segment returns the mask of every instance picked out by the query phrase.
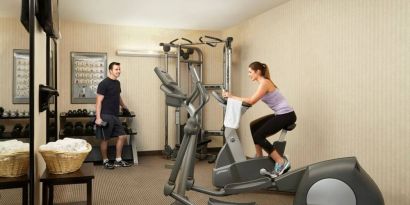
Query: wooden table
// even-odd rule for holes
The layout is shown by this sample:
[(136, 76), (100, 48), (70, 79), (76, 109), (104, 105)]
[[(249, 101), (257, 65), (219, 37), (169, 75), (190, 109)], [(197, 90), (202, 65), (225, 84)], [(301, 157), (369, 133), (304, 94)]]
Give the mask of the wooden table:
[(87, 205), (92, 205), (92, 181), (94, 178), (94, 168), (93, 163), (84, 163), (79, 170), (71, 173), (63, 174), (53, 174), (49, 173), (47, 169), (44, 172), (40, 179), (43, 184), (43, 191), (42, 196), (43, 205), (48, 205), (46, 204), (53, 205), (54, 189), (54, 185), (59, 185), (76, 184), (87, 183)]
[(28, 203), (28, 191), (29, 179), (27, 175), (23, 175), (25, 176), (15, 177), (0, 177), (0, 189), (7, 189), (18, 188), (22, 188), (22, 203), (23, 205), (27, 205)]

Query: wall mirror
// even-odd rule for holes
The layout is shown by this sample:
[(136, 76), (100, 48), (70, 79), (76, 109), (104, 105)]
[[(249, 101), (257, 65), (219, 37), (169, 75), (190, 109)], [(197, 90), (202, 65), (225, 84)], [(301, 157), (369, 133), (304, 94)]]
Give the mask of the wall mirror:
[[(0, 79), (2, 93), (0, 97), (0, 199), (0, 204), (21, 204), (28, 201), (28, 187), (25, 193), (22, 188), (11, 188), (16, 181), (29, 181), (30, 141), (30, 122), (29, 85), (30, 81), (29, 62), (29, 28), (28, 21), (29, 1), (9, 0), (1, 0), (0, 5), (0, 68), (1, 72)], [(23, 4), (26, 8), (22, 9)], [(26, 23), (24, 26), (22, 21)]]
[[(58, 90), (57, 85), (57, 43), (55, 39), (48, 36), (47, 38), (46, 47), (47, 53), (46, 58), (47, 60), (46, 65), (47, 75), (46, 77), (47, 81), (46, 83), (48, 86)], [(50, 100), (49, 108), (47, 111), (47, 115), (46, 122), (47, 126), (46, 135), (46, 142), (56, 141), (58, 137), (57, 138), (58, 133), (57, 128), (57, 112), (58, 114), (57, 105), (57, 97), (53, 96)]]

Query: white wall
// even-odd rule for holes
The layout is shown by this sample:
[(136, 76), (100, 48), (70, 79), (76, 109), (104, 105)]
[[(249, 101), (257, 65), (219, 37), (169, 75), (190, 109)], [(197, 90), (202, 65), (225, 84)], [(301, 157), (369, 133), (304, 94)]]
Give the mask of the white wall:
[[(229, 29), (224, 30), (224, 35), (236, 38), (233, 52), (234, 69), (233, 86), (235, 95), (251, 95), (258, 86), (247, 78), (247, 67), (251, 61), (259, 60), (270, 65), (271, 77), (295, 109), (298, 117), (296, 129), (288, 134), (287, 152), (294, 168), (310, 163), (337, 157), (356, 156), (363, 167), (377, 183), (383, 193), (386, 204), (410, 204), (410, 175), (408, 171), (410, 167), (409, 149), (410, 145), (410, 130), (407, 124), (410, 120), (410, 46), (410, 2), (403, 0), (350, 0), (340, 1), (318, 0), (311, 1), (301, 0), (293, 0)], [(263, 103), (259, 103), (245, 114), (241, 121), (240, 134), (247, 154), (253, 157), (254, 149), (248, 124), (254, 119), (271, 112)]]

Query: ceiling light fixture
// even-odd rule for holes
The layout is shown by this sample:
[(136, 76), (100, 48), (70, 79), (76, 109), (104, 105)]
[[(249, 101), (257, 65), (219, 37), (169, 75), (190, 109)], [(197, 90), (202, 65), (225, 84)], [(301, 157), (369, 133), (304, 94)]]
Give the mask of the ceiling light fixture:
[[(166, 54), (162, 51), (158, 50), (122, 50), (120, 49), (116, 51), (116, 54), (119, 56), (139, 57), (164, 57), (165, 55)], [(176, 57), (176, 53), (174, 52), (168, 52), (168, 56), (171, 57)]]

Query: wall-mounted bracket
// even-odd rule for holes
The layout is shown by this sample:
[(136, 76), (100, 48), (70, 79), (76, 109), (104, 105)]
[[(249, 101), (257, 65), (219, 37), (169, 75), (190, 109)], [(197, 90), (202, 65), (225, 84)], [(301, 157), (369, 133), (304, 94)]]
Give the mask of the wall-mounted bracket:
[(59, 94), (57, 90), (48, 86), (47, 86), (40, 84), (39, 87), (39, 112), (42, 112), (48, 109), (49, 107), (49, 99), (53, 96), (59, 96)]

